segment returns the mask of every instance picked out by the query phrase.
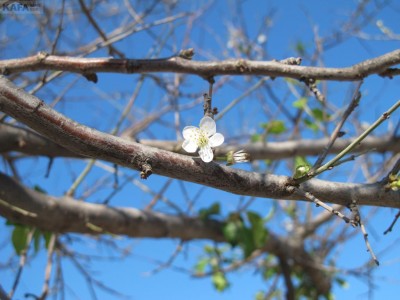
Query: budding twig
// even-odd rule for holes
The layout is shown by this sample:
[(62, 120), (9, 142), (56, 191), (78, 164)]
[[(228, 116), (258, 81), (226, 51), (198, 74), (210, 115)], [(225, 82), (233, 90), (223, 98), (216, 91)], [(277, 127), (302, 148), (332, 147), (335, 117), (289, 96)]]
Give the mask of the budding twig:
[(367, 250), (378, 267), (379, 266), (379, 262), (373, 251), (368, 239), (368, 233), (367, 233), (364, 225), (361, 219), (361, 217), (357, 204), (355, 200), (354, 200), (349, 204), (348, 208), (351, 210), (352, 216), (350, 222), (354, 227), (359, 226), (363, 234), (363, 235), (367, 249)]

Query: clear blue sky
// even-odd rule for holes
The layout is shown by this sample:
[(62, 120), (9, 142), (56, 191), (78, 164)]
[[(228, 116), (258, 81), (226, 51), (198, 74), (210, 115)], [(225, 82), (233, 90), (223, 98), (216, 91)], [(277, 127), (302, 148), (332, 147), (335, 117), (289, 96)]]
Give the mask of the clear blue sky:
[[(209, 243), (205, 241), (191, 243), (174, 262), (173, 266), (151, 276), (145, 274), (157, 268), (159, 261), (166, 262), (175, 250), (178, 241), (147, 239), (129, 239), (122, 236), (118, 242), (120, 248), (131, 247), (133, 254), (125, 258), (121, 258), (94, 239), (74, 240), (69, 243), (77, 252), (92, 255), (92, 264), (86, 269), (98, 279), (133, 299), (227, 299), (231, 300), (252, 299), (258, 290), (265, 290), (266, 286), (254, 269), (246, 267), (227, 276), (232, 285), (225, 293), (218, 293), (212, 286), (210, 278), (194, 279), (176, 268), (192, 268), (203, 252), (202, 247)], [(313, 28), (322, 36), (326, 36), (348, 17), (357, 1), (278, 1), (261, 1), (249, 0), (242, 3), (248, 35), (256, 40), (265, 13), (273, 10), (273, 26), (267, 34), (268, 39), (267, 52), (270, 58), (281, 59), (296, 55), (294, 47), (300, 41), (307, 47), (314, 47)], [(137, 75), (99, 74), (99, 82), (96, 86), (82, 79), (67, 95), (72, 101), (56, 106), (57, 110), (80, 122), (107, 131), (111, 130), (118, 111), (125, 105)], [(397, 211), (386, 209), (380, 211), (368, 224), (371, 242), (381, 261), (381, 266), (373, 272), (376, 286), (372, 299), (393, 298), (400, 290), (399, 286), (400, 270), (399, 259), (398, 226), (388, 237), (382, 234)], [(186, 47), (202, 48), (202, 52), (196, 53), (195, 60), (224, 59), (230, 56), (225, 44), (221, 44), (220, 40), (226, 42), (226, 24), (243, 21), (230, 17), (234, 11), (233, 1), (218, 1), (209, 8), (206, 16), (196, 26), (191, 37), (195, 41)], [(43, 175), (47, 166), (47, 159), (21, 162), (27, 186), (41, 185), (50, 194), (58, 196), (64, 194), (71, 183), (71, 177), (76, 176), (85, 166), (85, 162), (56, 160), (52, 168), (52, 176), (46, 180)], [(327, 50), (323, 55), (325, 65), (332, 67), (346, 66), (399, 48), (399, 41), (367, 41), (356, 38), (350, 38), (337, 47)], [(398, 78), (389, 83), (375, 76), (365, 81), (363, 104), (358, 111), (362, 122), (372, 122), (398, 99)], [(29, 263), (23, 274), (15, 299), (23, 299), (26, 292), (40, 294), (47, 254), (42, 250)], [(338, 266), (349, 269), (363, 264), (369, 259), (361, 232), (343, 247), (337, 249)], [(235, 126), (252, 126), (246, 120), (241, 123), (237, 121), (244, 111), (257, 123), (266, 121), (256, 105), (249, 105), (252, 99), (245, 99), (246, 103), (240, 104), (217, 125), (225, 136), (235, 135)], [(90, 294), (85, 281), (67, 259), (63, 264), (63, 275), (68, 285), (66, 299), (90, 299)], [(237, 196), (207, 188), (202, 194), (194, 209), (205, 207), (216, 201), (220, 201), (226, 212), (234, 210), (239, 200)], [(143, 208), (151, 198), (132, 185), (116, 196), (111, 205), (131, 206)], [(348, 289), (335, 287), (333, 291), (337, 299), (366, 299), (367, 281), (348, 276)], [(132, 58), (144, 58), (152, 41), (147, 34), (138, 34), (132, 41), (117, 43), (120, 49), (130, 53)], [(22, 46), (31, 44), (35, 38), (28, 32), (0, 55), (1, 59), (27, 56), (29, 52)], [(399, 4), (394, 4), (384, 9), (376, 18), (382, 20), (389, 29), (399, 30)], [(11, 245), (6, 245), (0, 256), (0, 282), (6, 290), (10, 289), (15, 273), (1, 269), (13, 252)], [(136, 105), (143, 111), (154, 112), (163, 104), (161, 100), (148, 103), (147, 98), (162, 99), (163, 95), (158, 92), (148, 91), (140, 96)], [(346, 101), (351, 85), (347, 83), (331, 84), (330, 94), (336, 106), (340, 106)], [(220, 111), (238, 95), (234, 87), (225, 87), (214, 96)], [(151, 132), (140, 138), (149, 138), (153, 135), (161, 139), (176, 139), (175, 131), (164, 129), (162, 124), (151, 128)], [(20, 36), (23, 24), (3, 22), (0, 26), (0, 35)], [(200, 117), (201, 104), (184, 113), (182, 122), (186, 125), (196, 125)], [(185, 201), (178, 183), (174, 181), (164, 196), (184, 205)], [(257, 199), (251, 208), (265, 215), (272, 208), (273, 200)], [(207, 88), (203, 80), (189, 76), (185, 83), (199, 93)], [(167, 179), (154, 175), (144, 183), (158, 192)], [(96, 167), (89, 177), (87, 185), (78, 190), (78, 195), (98, 179), (102, 168)], [(181, 1), (182, 12), (202, 6), (203, 1)], [(10, 231), (0, 219), (1, 242), (9, 241)], [(111, 191), (109, 185), (89, 199), (94, 202), (99, 201)], [(346, 181), (350, 165), (339, 170), (335, 175), (336, 180)], [(191, 198), (201, 190), (199, 185), (185, 184)], [(368, 34), (379, 34), (377, 26), (372, 23), (364, 28)], [(50, 103), (53, 95), (48, 89), (37, 94)], [(113, 104), (107, 97), (116, 93), (121, 93), (121, 101)], [(180, 49), (164, 48), (159, 57), (168, 56)], [(109, 294), (97, 290), (98, 299), (111, 299)], [(271, 225), (272, 230), (278, 230), (284, 220), (277, 220)], [(111, 31), (115, 25), (104, 21), (104, 31)], [(94, 36), (89, 29), (83, 28), (89, 42)], [(103, 50), (90, 55), (94, 57), (107, 55)], [(174, 117), (170, 114), (164, 117), (169, 123)], [(171, 212), (170, 208), (161, 206), (161, 211)], [(394, 124), (400, 118), (398, 113), (393, 119)], [(122, 170), (131, 176), (135, 172), (127, 170)], [(177, 36), (178, 46), (184, 37)], [(97, 259), (94, 255), (102, 255), (106, 259)], [(386, 131), (388, 124), (377, 130)], [(185, 33), (185, 27), (181, 25), (180, 32)], [(50, 88), (56, 90), (60, 86), (54, 85)], [(390, 245), (390, 250), (380, 253)], [(60, 50), (69, 45), (61, 45)], [(350, 133), (354, 128), (346, 128)], [(116, 257), (110, 261), (106, 257)], [(367, 215), (370, 208), (364, 210)]]

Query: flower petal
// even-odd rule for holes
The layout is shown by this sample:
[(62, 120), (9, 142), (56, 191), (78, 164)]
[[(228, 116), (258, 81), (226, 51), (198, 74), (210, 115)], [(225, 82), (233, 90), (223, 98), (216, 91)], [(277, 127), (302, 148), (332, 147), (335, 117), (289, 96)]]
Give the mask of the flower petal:
[(209, 146), (212, 147), (216, 147), (221, 145), (224, 141), (224, 137), (221, 133), (217, 133), (215, 134), (209, 138)]
[(198, 139), (199, 133), (199, 128), (198, 128), (194, 126), (187, 126), (183, 129), (182, 133), (185, 140), (194, 141)]
[(198, 147), (196, 142), (188, 140), (184, 140), (183, 145), (182, 143), (182, 147), (186, 152), (191, 153), (192, 153), (196, 152), (196, 151)]
[(200, 129), (204, 131), (207, 135), (209, 137), (215, 134), (216, 132), (216, 125), (215, 121), (211, 118), (207, 116), (205, 117), (203, 117), (200, 122)]
[(198, 152), (202, 160), (207, 163), (212, 161), (213, 159), (213, 152), (211, 148), (207, 145), (204, 147), (200, 148), (199, 152)]

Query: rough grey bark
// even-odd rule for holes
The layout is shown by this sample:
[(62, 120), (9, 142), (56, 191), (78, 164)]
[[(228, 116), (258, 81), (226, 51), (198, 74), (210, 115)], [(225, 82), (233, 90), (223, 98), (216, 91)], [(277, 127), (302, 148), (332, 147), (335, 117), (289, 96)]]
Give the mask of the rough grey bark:
[[(236, 194), (278, 199), (299, 200), (305, 200), (303, 196), (289, 188), (292, 182), (290, 177), (243, 171), (215, 163), (204, 163), (198, 159), (146, 146), (101, 132), (85, 126), (65, 117), (48, 106), (36, 97), (29, 94), (18, 88), (4, 77), (0, 77), (0, 110), (26, 124), (51, 140), (80, 155), (107, 161), (138, 170), (150, 165), (153, 173), (169, 177), (192, 182), (212, 187)], [(357, 184), (332, 182), (312, 179), (302, 184), (303, 189), (311, 193), (322, 201), (344, 205), (348, 205), (354, 199), (361, 205), (370, 205), (400, 208), (400, 191), (385, 190), (381, 184)]]
[(213, 61), (194, 61), (175, 56), (163, 59), (140, 59), (86, 58), (67, 57), (50, 55), (40, 52), (35, 56), (18, 59), (12, 59), (0, 61), (0, 74), (6, 75), (23, 72), (45, 70), (68, 71), (88, 76), (99, 72), (122, 73), (130, 74), (134, 73), (169, 72), (197, 75), (207, 79), (219, 75), (260, 75), (274, 77), (288, 77), (297, 79), (312, 78), (318, 80), (356, 81), (374, 74), (391, 77), (398, 74), (398, 69), (387, 69), (400, 63), (400, 50), (396, 50), (376, 58), (364, 61), (349, 67), (343, 68), (306, 67), (286, 64), (276, 61), (253, 61), (241, 59), (237, 60)]
[[(0, 215), (13, 222), (34, 226), (40, 229), (55, 232), (61, 232), (80, 233), (96, 235), (101, 234), (115, 234), (133, 237), (164, 238), (177, 238), (182, 240), (205, 239), (221, 242), (225, 241), (222, 231), (224, 223), (212, 220), (203, 220), (196, 217), (178, 216), (140, 210), (132, 208), (114, 207), (98, 204), (88, 203), (67, 197), (55, 198), (24, 187), (19, 183), (0, 172), (0, 198), (3, 202), (0, 206)], [(318, 291), (322, 294), (328, 293), (331, 286), (329, 276), (323, 276), (318, 259), (311, 256), (304, 250), (303, 239), (289, 239), (277, 236), (273, 232), (269, 232), (268, 239), (262, 251), (277, 255), (286, 259), (291, 259), (311, 277)]]
[[(330, 138), (322, 138), (313, 140), (309, 139), (296, 140), (264, 143), (260, 142), (247, 144), (229, 145), (223, 145), (215, 149), (215, 156), (224, 156), (229, 151), (236, 151), (243, 150), (250, 155), (252, 160), (267, 159), (275, 160), (293, 157), (297, 155), (302, 156), (308, 156), (319, 155), (327, 144)], [(82, 158), (82, 156), (71, 151), (28, 129), (10, 125), (11, 124), (0, 124), (0, 153), (16, 151), (29, 155), (38, 155), (52, 157), (73, 157)], [(385, 136), (371, 136), (366, 138), (353, 152), (362, 152), (366, 151), (382, 153), (385, 152), (400, 152), (400, 137), (389, 135)], [(181, 147), (181, 142), (164, 140), (139, 140), (140, 144), (176, 153), (187, 154)], [(350, 138), (344, 139), (337, 140), (333, 146), (329, 149), (329, 154), (338, 153), (350, 144), (354, 139)]]

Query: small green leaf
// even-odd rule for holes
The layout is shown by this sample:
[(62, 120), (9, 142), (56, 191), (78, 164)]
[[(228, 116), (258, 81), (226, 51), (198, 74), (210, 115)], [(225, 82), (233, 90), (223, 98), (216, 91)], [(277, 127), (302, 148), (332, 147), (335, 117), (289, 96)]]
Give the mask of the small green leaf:
[(305, 157), (300, 156), (296, 156), (294, 161), (295, 173), (293, 177), (296, 179), (304, 176), (310, 171), (311, 165), (306, 159)]
[(315, 120), (319, 121), (323, 121), (324, 119), (324, 114), (322, 110), (317, 108), (315, 108), (311, 110), (312, 114), (315, 119)]
[(251, 137), (251, 142), (254, 143), (261, 141), (261, 135), (259, 134), (253, 134)]
[(277, 275), (278, 273), (278, 271), (276, 267), (268, 267), (267, 269), (266, 267), (262, 275), (264, 280), (268, 280), (272, 278), (272, 277)]
[(295, 156), (294, 161), (294, 167), (297, 168), (299, 166), (305, 166), (303, 165), (311, 166), (311, 165), (305, 157), (301, 156)]
[(302, 120), (304, 121), (303, 122), (306, 126), (307, 127), (310, 129), (312, 129), (314, 131), (318, 131), (319, 129), (318, 125), (312, 121), (306, 118)]
[(337, 283), (343, 288), (348, 288), (349, 286), (349, 284), (345, 279), (338, 277), (336, 278), (335, 279), (336, 283)]
[(205, 245), (207, 246), (204, 246), (204, 250), (207, 254), (211, 254), (215, 252), (214, 249), (215, 248), (209, 245)]
[(298, 41), (295, 46), (295, 49), (300, 56), (304, 56), (306, 52), (306, 49), (304, 44), (302, 43), (304, 42)]
[(44, 232), (42, 235), (45, 241), (45, 245), (46, 249), (48, 249), (51, 237), (54, 234), (50, 232)]
[(261, 291), (257, 292), (255, 296), (255, 300), (264, 300), (265, 298), (265, 293)]
[(312, 114), (315, 119), (316, 120), (321, 122), (324, 121), (328, 120), (330, 117), (330, 115), (326, 113), (325, 113), (320, 109), (316, 108), (311, 110)]
[(304, 109), (306, 107), (308, 100), (308, 98), (304, 97), (302, 97), (292, 103), (293, 107), (300, 109)]
[(266, 165), (266, 166), (270, 166), (272, 164), (273, 160), (269, 159), (265, 159), (264, 162)]
[(33, 235), (34, 249), (35, 253), (37, 253), (40, 249), (40, 245), (41, 235), (42, 235), (40, 231), (36, 229), (35, 230)]
[(244, 258), (246, 258), (250, 256), (253, 252), (253, 251), (257, 249), (256, 245), (255, 244), (252, 232), (249, 228), (244, 228), (246, 227), (239, 229), (239, 243), (242, 249), (244, 254)]
[(247, 211), (247, 216), (251, 225), (250, 229), (252, 233), (253, 240), (255, 248), (261, 248), (265, 244), (267, 236), (267, 231), (264, 225), (264, 221), (262, 217), (258, 214), (250, 211)]
[(277, 135), (282, 133), (286, 131), (285, 123), (283, 121), (279, 120), (273, 120), (272, 122), (260, 124), (265, 129), (267, 133)]
[(206, 266), (208, 265), (210, 260), (208, 259), (210, 258), (203, 258), (201, 259), (196, 263), (195, 268), (195, 272), (198, 274), (203, 274), (205, 271)]
[(12, 233), (12, 243), (15, 251), (17, 255), (21, 255), (22, 252), (26, 249), (27, 245), (28, 234), (30, 229), (29, 227), (20, 225), (15, 225), (15, 227)]
[(228, 288), (229, 284), (225, 276), (222, 272), (217, 272), (213, 274), (212, 279), (213, 284), (217, 291), (221, 292)]
[(199, 217), (204, 220), (204, 219), (208, 219), (209, 217), (213, 215), (217, 215), (220, 214), (220, 204), (217, 202), (215, 202), (209, 207), (208, 208), (200, 209), (199, 213)]
[(229, 221), (231, 222), (226, 223), (224, 227), (223, 228), (223, 233), (226, 240), (232, 247), (234, 247), (238, 244), (239, 236), (239, 228), (237, 222), (233, 221)]

